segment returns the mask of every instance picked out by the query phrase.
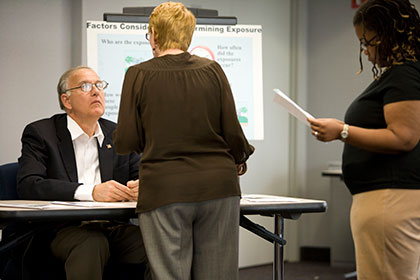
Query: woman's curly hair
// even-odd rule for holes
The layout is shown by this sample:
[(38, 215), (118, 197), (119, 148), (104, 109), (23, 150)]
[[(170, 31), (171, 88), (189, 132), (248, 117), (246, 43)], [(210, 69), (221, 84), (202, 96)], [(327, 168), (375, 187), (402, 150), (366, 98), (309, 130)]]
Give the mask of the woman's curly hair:
[[(400, 64), (407, 61), (417, 61), (420, 54), (420, 19), (419, 14), (412, 3), (408, 0), (367, 0), (356, 12), (353, 19), (353, 26), (362, 25), (364, 32), (368, 30), (376, 32), (376, 43), (373, 44), (377, 46), (375, 61), (372, 70), (375, 79), (380, 77), (384, 69)], [(361, 72), (363, 68), (361, 57), (360, 59)], [(361, 48), (360, 55), (363, 52)]]

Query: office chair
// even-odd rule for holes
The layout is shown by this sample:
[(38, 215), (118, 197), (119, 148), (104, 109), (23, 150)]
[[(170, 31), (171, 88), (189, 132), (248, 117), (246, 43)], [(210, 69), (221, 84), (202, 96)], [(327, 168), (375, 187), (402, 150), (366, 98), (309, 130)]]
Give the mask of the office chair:
[[(6, 164), (0, 166), (0, 200), (13, 200), (18, 198), (16, 187), (18, 164), (19, 163), (15, 162)], [(9, 275), (15, 276), (17, 272), (11, 268), (13, 265), (10, 261), (11, 252), (8, 252), (0, 255), (0, 276), (3, 277), (3, 272), (7, 270)], [(7, 239), (6, 240), (0, 243), (1, 247), (8, 244), (7, 240), (10, 234), (9, 232), (13, 232), (13, 229), (6, 228), (0, 224), (0, 228), (2, 232), (3, 239)]]
[[(17, 222), (4, 225), (0, 223), (0, 228), (2, 231), (2, 238), (0, 242), (0, 279), (64, 279), (62, 270), (53, 269), (48, 271), (39, 271), (36, 266), (40, 264), (34, 260), (39, 259), (36, 255), (36, 251), (45, 252), (45, 247), (40, 247), (44, 242), (40, 242), (40, 235), (43, 239), (44, 232), (49, 228), (35, 226), (24, 222)], [(17, 174), (19, 166), (17, 162), (0, 165), (0, 200), (18, 200), (19, 198), (17, 191)], [(40, 259), (46, 262), (46, 256), (43, 255)]]
[(17, 188), (16, 189), (17, 181), (18, 162), (14, 162), (12, 163), (5, 164), (0, 166), (0, 200), (14, 200), (18, 199)]

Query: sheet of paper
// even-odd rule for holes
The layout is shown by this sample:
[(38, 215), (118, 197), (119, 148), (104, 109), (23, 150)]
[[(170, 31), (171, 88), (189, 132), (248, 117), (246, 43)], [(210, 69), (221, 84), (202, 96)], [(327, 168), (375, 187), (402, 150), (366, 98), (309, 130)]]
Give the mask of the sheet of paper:
[(279, 104), (283, 106), (287, 111), (299, 120), (308, 126), (310, 126), (310, 125), (307, 120), (307, 118), (314, 118), (313, 116), (304, 110), (279, 89), (273, 89), (274, 93), (275, 91), (274, 97), (274, 101)]
[(38, 209), (44, 209), (48, 208), (48, 205), (46, 204), (34, 204), (16, 203), (0, 203), (0, 207), (17, 208), (21, 208)]
[(257, 194), (244, 194), (246, 195), (242, 195), (242, 199), (249, 200), (247, 201), (254, 202), (262, 202), (260, 203), (269, 202), (300, 202), (303, 200), (302, 199), (290, 197), (278, 196), (267, 195)]
[(110, 208), (135, 208), (136, 206), (136, 202), (132, 201), (128, 202), (100, 202), (80, 201), (51, 201), (50, 203), (54, 205), (71, 206), (84, 207), (91, 208), (89, 207)]
[(0, 207), (15, 208), (37, 209), (46, 210), (58, 210), (76, 208), (129, 208), (136, 208), (137, 202), (133, 201), (125, 202), (101, 202), (79, 201), (39, 201), (39, 204), (35, 201), (4, 200), (0, 202)]

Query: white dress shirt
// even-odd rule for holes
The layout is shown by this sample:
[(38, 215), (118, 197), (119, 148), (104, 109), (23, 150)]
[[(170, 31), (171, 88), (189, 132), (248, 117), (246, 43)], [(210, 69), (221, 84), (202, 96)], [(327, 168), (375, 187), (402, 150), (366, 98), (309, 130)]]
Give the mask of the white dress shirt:
[(89, 137), (71, 117), (67, 115), (67, 127), (71, 135), (75, 156), (78, 178), (78, 182), (83, 184), (75, 190), (74, 199), (81, 200), (93, 201), (93, 197), (92, 194), (94, 186), (101, 183), (101, 177), (99, 165), (98, 143), (101, 148), (104, 138), (103, 132), (98, 122), (93, 137)]

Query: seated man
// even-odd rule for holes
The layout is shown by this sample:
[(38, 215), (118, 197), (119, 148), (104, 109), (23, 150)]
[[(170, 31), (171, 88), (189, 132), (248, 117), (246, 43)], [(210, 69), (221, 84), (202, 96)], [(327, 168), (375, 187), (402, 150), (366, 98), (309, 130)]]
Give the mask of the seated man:
[[(93, 69), (80, 66), (69, 70), (62, 75), (57, 86), (60, 107), (67, 113), (54, 115), (50, 118), (37, 121), (26, 126), (22, 138), (22, 154), (19, 159), (18, 192), (22, 199), (35, 200), (48, 200), (120, 201), (137, 200), (139, 183), (138, 178), (139, 155), (132, 154), (124, 156), (115, 154), (111, 135), (117, 124), (101, 118), (104, 113), (105, 105), (104, 90), (108, 84), (100, 79)], [(126, 223), (109, 221), (86, 221), (79, 223), (67, 223), (59, 228), (51, 244), (51, 252), (64, 263), (67, 280), (76, 279), (102, 279), (104, 268), (110, 257), (128, 267), (145, 261), (146, 257), (141, 234), (138, 226)]]

